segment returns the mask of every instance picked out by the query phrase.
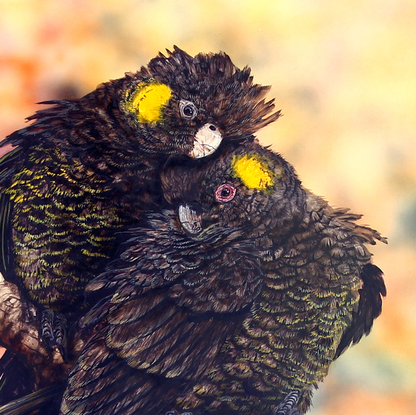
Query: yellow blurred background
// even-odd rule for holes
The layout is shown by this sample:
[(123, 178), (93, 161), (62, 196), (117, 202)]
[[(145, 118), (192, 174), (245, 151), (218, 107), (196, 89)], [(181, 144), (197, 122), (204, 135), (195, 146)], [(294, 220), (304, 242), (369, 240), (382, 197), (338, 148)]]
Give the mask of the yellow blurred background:
[(373, 250), (376, 264), (384, 270), (388, 291), (382, 316), (376, 321), (372, 334), (340, 358), (314, 397), (313, 415), (345, 414), (350, 415), (416, 414), (416, 166), (416, 2), (409, 0), (354, 0), (344, 1), (316, 0), (95, 0), (0, 0), (0, 139), (24, 125), (24, 119), (37, 109), (35, 103), (47, 99), (80, 97), (104, 81), (120, 77), (127, 71), (136, 71), (159, 52), (177, 45), (192, 55), (202, 51), (226, 51), (238, 67), (250, 66), (258, 83), (273, 85), (269, 97), (274, 97), (285, 116), (258, 133), (262, 143), (269, 144), (295, 166), (305, 186), (328, 199), (333, 206), (350, 207), (355, 212), (364, 214), (363, 223), (371, 225), (389, 238), (389, 245), (376, 246)]

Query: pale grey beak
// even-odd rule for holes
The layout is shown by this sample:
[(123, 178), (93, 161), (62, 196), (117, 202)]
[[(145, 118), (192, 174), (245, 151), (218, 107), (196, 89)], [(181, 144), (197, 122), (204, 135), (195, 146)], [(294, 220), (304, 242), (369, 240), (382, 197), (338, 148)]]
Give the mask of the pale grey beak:
[(208, 123), (202, 126), (196, 133), (195, 138), (194, 147), (189, 154), (190, 157), (195, 158), (202, 158), (207, 156), (213, 153), (219, 146), (222, 140), (222, 135), (218, 129), (214, 124)]
[(199, 215), (187, 205), (180, 205), (178, 213), (181, 224), (185, 231), (191, 234), (196, 234), (202, 231), (201, 215)]

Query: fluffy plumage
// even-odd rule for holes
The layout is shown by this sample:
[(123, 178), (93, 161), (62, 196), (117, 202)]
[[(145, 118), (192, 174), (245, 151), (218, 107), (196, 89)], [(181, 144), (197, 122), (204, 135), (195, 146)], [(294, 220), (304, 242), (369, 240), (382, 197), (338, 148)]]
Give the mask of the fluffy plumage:
[[(262, 290), (241, 325), (225, 343), (206, 376), (177, 398), (177, 410), (190, 410), (195, 413), (236, 414), (269, 414), (289, 394), (295, 392), (298, 399), (297, 408), (303, 415), (310, 406), (312, 391), (325, 376), (331, 363), (350, 345), (358, 342), (362, 336), (369, 333), (374, 320), (381, 312), (381, 298), (386, 292), (381, 270), (371, 263), (371, 256), (367, 246), (386, 239), (377, 232), (356, 222), (362, 216), (350, 213), (347, 209), (334, 209), (326, 201), (303, 188), (290, 167), (280, 156), (254, 143), (249, 143), (223, 153), (217, 161), (195, 166), (178, 166), (169, 171), (165, 184), (165, 195), (173, 203), (179, 199), (190, 204), (196, 212), (213, 203), (213, 188), (222, 182), (239, 189), (244, 182), (252, 187), (253, 198), (258, 198), (252, 221), (257, 225), (251, 237), (261, 257), (261, 266), (264, 276)], [(228, 205), (219, 203), (215, 208), (211, 208), (212, 216), (228, 211)], [(230, 228), (240, 213), (231, 209), (229, 216)], [(262, 205), (269, 198), (268, 194), (280, 194), (280, 198), (272, 198), (273, 205)], [(260, 210), (268, 210), (268, 215), (257, 221), (256, 214)]]
[[(83, 330), (80, 335), (86, 343), (69, 377), (62, 407), (63, 414), (153, 414), (169, 405), (186, 384), (195, 382), (210, 368), (227, 336), (237, 328), (260, 291), (262, 283), (262, 274), (258, 266), (258, 258), (250, 240), (245, 239), (249, 226), (246, 215), (229, 227), (227, 215), (214, 218), (210, 226), (188, 235), (182, 227), (191, 213), (183, 205), (179, 210), (150, 215), (146, 226), (130, 231), (131, 236), (118, 260), (111, 263), (107, 271), (87, 286), (87, 292), (113, 292), (95, 306), (83, 319)], [(240, 196), (233, 201), (233, 205), (242, 211), (249, 206), (242, 206), (248, 199)], [(210, 218), (208, 210), (205, 215)]]

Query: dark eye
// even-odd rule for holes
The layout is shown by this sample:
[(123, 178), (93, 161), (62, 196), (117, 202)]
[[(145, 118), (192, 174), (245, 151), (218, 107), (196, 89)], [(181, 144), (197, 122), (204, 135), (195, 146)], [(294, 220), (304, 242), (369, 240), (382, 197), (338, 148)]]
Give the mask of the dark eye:
[(230, 184), (222, 184), (216, 189), (215, 194), (215, 198), (217, 202), (220, 202), (225, 203), (231, 201), (234, 197), (236, 193), (236, 188)]
[(195, 105), (190, 101), (185, 100), (181, 100), (179, 103), (179, 107), (180, 113), (182, 118), (189, 120), (190, 120), (194, 119), (197, 115), (197, 109)]

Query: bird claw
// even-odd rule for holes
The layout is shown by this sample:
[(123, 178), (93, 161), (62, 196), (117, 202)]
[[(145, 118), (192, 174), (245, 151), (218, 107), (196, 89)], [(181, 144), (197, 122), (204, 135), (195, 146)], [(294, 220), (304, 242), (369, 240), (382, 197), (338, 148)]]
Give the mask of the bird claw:
[(41, 322), (41, 334), (42, 338), (44, 338), (48, 345), (52, 345), (54, 338), (53, 329), (53, 325), (54, 315), (53, 311), (49, 309), (45, 309), (42, 313)]
[(280, 404), (274, 409), (273, 414), (276, 415), (300, 415), (300, 413), (296, 406), (297, 403), (299, 399), (300, 395), (299, 391), (290, 391), (286, 396)]
[(51, 309), (46, 309), (42, 311), (41, 322), (41, 335), (45, 340), (47, 344), (51, 350), (56, 345), (62, 357), (65, 362), (67, 361), (67, 355), (66, 351), (67, 343), (67, 337), (66, 333), (67, 325), (67, 320), (64, 315), (57, 313), (56, 315)]

